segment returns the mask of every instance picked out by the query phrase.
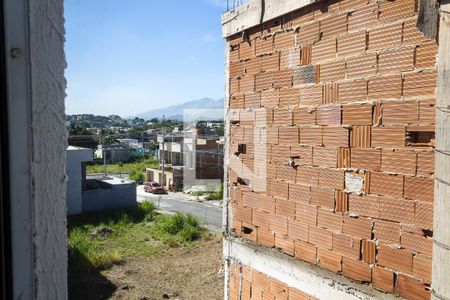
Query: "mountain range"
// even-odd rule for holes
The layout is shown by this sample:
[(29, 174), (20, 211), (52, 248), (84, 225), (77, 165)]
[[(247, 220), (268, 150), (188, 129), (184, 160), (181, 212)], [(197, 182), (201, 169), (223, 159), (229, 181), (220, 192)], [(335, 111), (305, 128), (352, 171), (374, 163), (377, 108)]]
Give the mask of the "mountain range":
[[(202, 98), (202, 99), (191, 101), (186, 102), (182, 104), (170, 106), (166, 108), (158, 109), (151, 110), (137, 115), (132, 117), (138, 117), (147, 120), (154, 118), (159, 118), (160, 120), (163, 116), (167, 119), (176, 120), (182, 120), (186, 109), (195, 109), (200, 110), (197, 112), (201, 114), (207, 119), (217, 119), (217, 113), (213, 113), (210, 116), (204, 109), (224, 109), (224, 99), (219, 99), (215, 100), (210, 98)], [(189, 111), (190, 114), (193, 111)]]

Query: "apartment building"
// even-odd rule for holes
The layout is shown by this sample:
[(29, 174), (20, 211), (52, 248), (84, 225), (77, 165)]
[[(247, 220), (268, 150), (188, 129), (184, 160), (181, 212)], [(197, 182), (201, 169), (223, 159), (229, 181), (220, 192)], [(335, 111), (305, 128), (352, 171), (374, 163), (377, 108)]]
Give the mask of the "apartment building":
[(255, 0), (223, 14), (223, 35), (226, 40), (226, 105), (228, 110), (226, 131), (226, 197), (224, 254), (228, 270), (226, 282), (226, 299), (392, 299), (398, 296), (409, 299), (450, 299), (450, 284), (448, 220), (443, 220), (443, 211), (448, 209), (449, 190), (448, 133), (448, 85), (449, 41), (448, 2), (404, 0), (262, 1)]

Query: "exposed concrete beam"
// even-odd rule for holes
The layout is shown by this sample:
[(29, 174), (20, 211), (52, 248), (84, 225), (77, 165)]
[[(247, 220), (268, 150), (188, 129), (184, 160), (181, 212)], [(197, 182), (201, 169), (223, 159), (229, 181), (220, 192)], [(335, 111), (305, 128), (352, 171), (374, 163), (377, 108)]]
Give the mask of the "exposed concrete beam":
[(380, 292), (372, 288), (368, 285), (354, 282), (344, 277), (307, 263), (294, 258), (289, 257), (273, 249), (270, 249), (235, 238), (228, 237), (224, 241), (224, 256), (227, 261), (236, 261), (240, 263), (265, 274), (275, 279), (285, 283), (289, 286), (306, 292), (311, 295), (320, 299), (399, 299), (396, 296)]
[(223, 37), (225, 38), (248, 29), (279, 17), (298, 9), (299, 9), (318, 1), (312, 0), (254, 0), (222, 15), (222, 25)]
[(448, 88), (450, 84), (450, 0), (445, 0), (441, 2), (441, 10), (438, 59), (438, 76), (436, 106), (436, 157), (435, 188), (434, 211), (434, 232), (432, 286), (433, 299), (450, 299), (450, 189), (450, 89)]

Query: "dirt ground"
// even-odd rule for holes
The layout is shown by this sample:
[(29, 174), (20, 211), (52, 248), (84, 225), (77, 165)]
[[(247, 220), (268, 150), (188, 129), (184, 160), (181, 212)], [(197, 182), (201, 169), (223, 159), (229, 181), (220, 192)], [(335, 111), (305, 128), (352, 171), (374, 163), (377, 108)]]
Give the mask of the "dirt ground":
[(131, 259), (100, 273), (84, 274), (70, 274), (69, 287), (69, 298), (74, 300), (107, 299), (154, 300), (165, 299), (185, 299), (206, 300), (223, 299), (224, 276), (222, 266), (222, 239), (218, 236), (208, 240), (201, 240), (191, 247), (184, 247), (172, 248), (160, 254), (149, 257)]

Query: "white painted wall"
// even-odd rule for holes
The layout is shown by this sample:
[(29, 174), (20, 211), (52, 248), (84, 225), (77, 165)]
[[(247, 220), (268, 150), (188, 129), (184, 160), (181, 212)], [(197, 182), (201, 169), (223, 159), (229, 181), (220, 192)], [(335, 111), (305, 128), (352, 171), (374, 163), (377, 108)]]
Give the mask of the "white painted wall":
[(78, 214), (82, 212), (82, 182), (83, 178), (82, 169), (82, 162), (92, 161), (93, 157), (93, 149), (82, 148), (70, 147), (67, 150), (67, 156), (66, 173), (68, 178), (67, 183), (66, 196), (67, 194), (67, 214)]
[(7, 54), (14, 53), (7, 56), (8, 109), (10, 142), (10, 176), (13, 262), (13, 299), (67, 299), (66, 204), (66, 181), (65, 168), (67, 140), (65, 121), (64, 103), (66, 82), (64, 76), (65, 69), (63, 0), (4, 0)]

